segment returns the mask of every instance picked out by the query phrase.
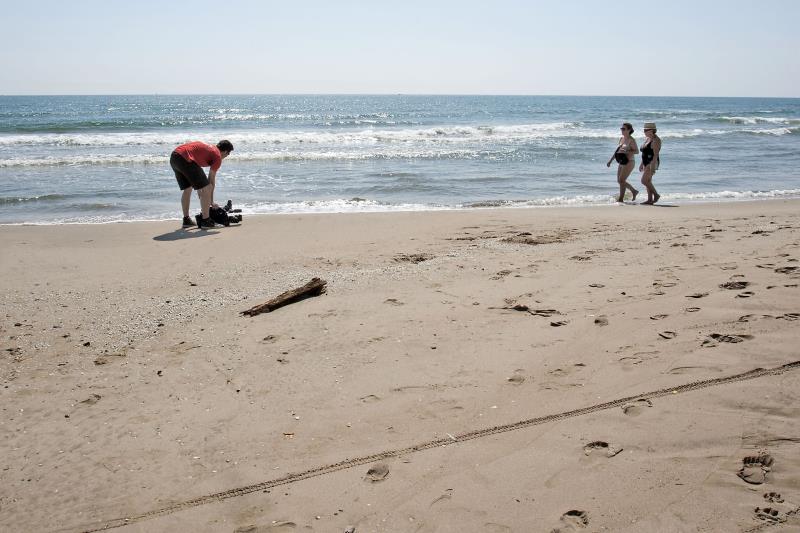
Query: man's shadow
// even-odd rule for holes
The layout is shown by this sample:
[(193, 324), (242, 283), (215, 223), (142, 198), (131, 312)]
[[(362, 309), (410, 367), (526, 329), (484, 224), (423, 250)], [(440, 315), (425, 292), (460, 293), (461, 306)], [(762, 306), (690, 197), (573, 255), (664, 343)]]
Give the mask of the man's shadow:
[(217, 231), (207, 229), (203, 230), (196, 229), (192, 231), (181, 228), (168, 233), (167, 233), (153, 237), (153, 240), (158, 241), (174, 241), (186, 239), (198, 238), (217, 234)]

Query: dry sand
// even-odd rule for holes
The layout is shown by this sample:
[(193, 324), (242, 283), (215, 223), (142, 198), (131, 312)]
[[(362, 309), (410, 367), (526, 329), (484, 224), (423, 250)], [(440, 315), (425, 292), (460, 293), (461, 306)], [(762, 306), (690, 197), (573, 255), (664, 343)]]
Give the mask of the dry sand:
[[(87, 531), (120, 525), (119, 531), (265, 532), (355, 532), (746, 531), (800, 531), (800, 366), (689, 387), (680, 386), (800, 361), (800, 200), (673, 207), (626, 206), (598, 208), (249, 217), (242, 226), (209, 231), (175, 229), (176, 222), (50, 227), (0, 226), (0, 349), (0, 531)], [(249, 319), (239, 312), (316, 277), (328, 280), (328, 292)]]

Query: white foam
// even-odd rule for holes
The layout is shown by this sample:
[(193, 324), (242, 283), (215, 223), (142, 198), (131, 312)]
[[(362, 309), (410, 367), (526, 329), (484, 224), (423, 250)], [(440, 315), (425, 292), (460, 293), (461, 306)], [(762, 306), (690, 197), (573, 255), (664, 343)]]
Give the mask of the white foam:
[(662, 195), (662, 201), (667, 200), (682, 201), (687, 200), (692, 201), (715, 200), (746, 200), (769, 199), (781, 199), (796, 198), (800, 197), (800, 189), (782, 189), (780, 190), (758, 191), (723, 191), (709, 192), (687, 193), (671, 193)]
[[(450, 148), (452, 149), (415, 149), (411, 147), (379, 147), (369, 150), (317, 150), (313, 151), (279, 150), (268, 152), (241, 152), (236, 155), (236, 161), (352, 161), (386, 159), (469, 159), (489, 155), (498, 156), (510, 152), (510, 150), (483, 150)], [(20, 158), (0, 160), (0, 168), (58, 166), (103, 165), (168, 165), (169, 158), (162, 154), (117, 155), (94, 155), (53, 156), (38, 158)]]
[(776, 117), (750, 116), (720, 116), (721, 120), (735, 124), (751, 125), (762, 124), (789, 125), (796, 125), (800, 124), (800, 119), (796, 118)]
[[(590, 128), (579, 122), (551, 122), (533, 124), (486, 126), (468, 126), (450, 125), (422, 128), (381, 128), (292, 131), (256, 130), (227, 132), (223, 135), (239, 148), (234, 154), (238, 156), (243, 149), (268, 146), (304, 146), (313, 145), (337, 147), (366, 147), (390, 144), (420, 144), (436, 146), (457, 145), (492, 142), (497, 143), (520, 144), (550, 139), (615, 139), (619, 136), (617, 131), (603, 128)], [(183, 132), (112, 132), (108, 133), (65, 133), (0, 135), (0, 146), (63, 147), (96, 147), (153, 146), (162, 147), (165, 154), (174, 146), (193, 140), (203, 140), (210, 143), (216, 143), (221, 133), (212, 138), (207, 134), (200, 136)], [(780, 135), (797, 131), (800, 127), (766, 130), (753, 129), (745, 130), (730, 129), (704, 130), (699, 128), (671, 130), (665, 128), (659, 135), (668, 138), (685, 138), (703, 135), (720, 135), (742, 133), (762, 133)], [(741, 124), (768, 124), (789, 126), (800, 124), (800, 119), (768, 118), (759, 122), (754, 118)], [(746, 117), (729, 117), (744, 120)]]
[[(261, 129), (250, 131), (228, 132), (224, 136), (236, 145), (303, 143), (332, 145), (351, 144), (373, 144), (377, 142), (401, 142), (428, 140), (445, 141), (449, 139), (496, 138), (505, 139), (524, 138), (539, 138), (566, 133), (571, 136), (583, 136), (583, 131), (579, 129), (580, 123), (555, 122), (549, 123), (508, 126), (468, 126), (448, 125), (424, 128), (339, 130), (278, 131)], [(108, 133), (60, 133), (0, 135), (0, 145), (61, 146), (123, 146), (176, 145), (193, 140), (203, 140), (214, 144), (218, 139), (205, 139), (182, 132), (112, 132)], [(593, 133), (605, 136), (609, 132), (585, 130), (588, 135)]]
[[(502, 200), (471, 202), (454, 205), (417, 203), (411, 202), (394, 204), (366, 199), (335, 199), (286, 202), (266, 202), (239, 205), (244, 216), (266, 214), (343, 213), (394, 212), (437, 211), (443, 210), (509, 208), (544, 208), (605, 206), (618, 205), (612, 195), (598, 195), (556, 196), (526, 200)], [(687, 203), (793, 199), (800, 198), (800, 189), (786, 189), (765, 191), (721, 191), (690, 193), (686, 192), (666, 193), (661, 196), (660, 203)], [(82, 215), (46, 221), (18, 222), (7, 225), (100, 224), (124, 222), (139, 222), (175, 220), (174, 209), (160, 214), (132, 215), (127, 213)]]
[(615, 203), (615, 196), (603, 194), (601, 195), (556, 196), (538, 199), (522, 200), (495, 200), (472, 202), (468, 202), (460, 205), (459, 207), (466, 208), (517, 208), (540, 207), (560, 207), (577, 206), (604, 205)]
[(243, 214), (272, 214), (295, 213), (346, 213), (369, 212), (400, 212), (415, 211), (448, 210), (454, 209), (457, 207), (437, 204), (407, 203), (401, 203), (393, 204), (362, 199), (331, 199), (324, 200), (278, 203), (270, 203), (249, 205), (245, 204), (241, 206)]
[(163, 155), (142, 154), (138, 155), (90, 155), (56, 156), (50, 156), (39, 158), (22, 158), (6, 159), (0, 160), (0, 168), (17, 167), (62, 166), (96, 165), (162, 164), (160, 165), (168, 164), (169, 158)]

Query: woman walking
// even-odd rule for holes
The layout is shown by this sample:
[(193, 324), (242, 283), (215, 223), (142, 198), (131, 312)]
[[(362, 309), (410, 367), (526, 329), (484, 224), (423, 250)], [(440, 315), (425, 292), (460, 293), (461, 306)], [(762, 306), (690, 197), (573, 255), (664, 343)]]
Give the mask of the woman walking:
[(618, 163), (617, 176), (619, 187), (619, 195), (617, 199), (619, 203), (623, 202), (626, 189), (630, 190), (632, 194), (632, 200), (635, 201), (638, 191), (626, 181), (635, 167), (635, 155), (639, 153), (639, 149), (635, 140), (631, 135), (634, 131), (632, 124), (625, 122), (620, 128), (622, 135), (619, 141), (618, 146), (611, 158), (606, 165), (609, 167), (614, 159)]
[(648, 195), (648, 200), (642, 203), (646, 205), (653, 205), (659, 200), (660, 196), (656, 190), (652, 183), (652, 178), (659, 166), (660, 160), (659, 156), (662, 144), (660, 137), (657, 134), (656, 123), (649, 122), (644, 124), (644, 131), (646, 138), (641, 149), (642, 159), (639, 170), (643, 172), (641, 179), (642, 184), (646, 187)]

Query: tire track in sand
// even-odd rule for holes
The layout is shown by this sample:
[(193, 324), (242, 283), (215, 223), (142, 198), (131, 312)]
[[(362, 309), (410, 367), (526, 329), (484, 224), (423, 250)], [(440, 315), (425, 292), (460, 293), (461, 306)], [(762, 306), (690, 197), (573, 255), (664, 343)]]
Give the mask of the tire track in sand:
[(632, 401), (662, 397), (768, 376), (775, 376), (800, 369), (800, 359), (780, 366), (767, 369), (757, 368), (746, 372), (725, 377), (696, 381), (673, 387), (661, 389), (568, 411), (528, 419), (508, 424), (475, 430), (443, 438), (420, 443), (404, 448), (385, 451), (366, 456), (346, 460), (246, 486), (231, 489), (175, 503), (168, 506), (139, 514), (97, 523), (91, 526), (78, 526), (69, 529), (92, 533), (117, 528), (199, 506), (220, 501), (295, 482), (378, 461), (502, 433), (562, 420), (622, 406)]

